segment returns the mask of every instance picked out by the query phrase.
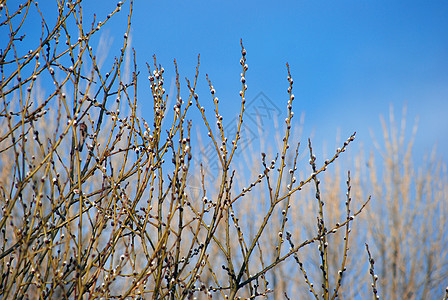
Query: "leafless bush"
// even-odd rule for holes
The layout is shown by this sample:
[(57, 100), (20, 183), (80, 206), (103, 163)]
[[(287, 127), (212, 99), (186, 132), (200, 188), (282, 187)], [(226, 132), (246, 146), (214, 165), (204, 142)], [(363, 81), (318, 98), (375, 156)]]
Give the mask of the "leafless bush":
[[(416, 203), (410, 203), (409, 184), (403, 183), (397, 175), (409, 175), (413, 166), (404, 164), (405, 173), (387, 173), (399, 160), (386, 161), (385, 182), (393, 185), (385, 190), (377, 190), (377, 175), (372, 170), (369, 179), (374, 188), (371, 192), (388, 202), (375, 201), (369, 214), (363, 217), (359, 215), (369, 202), (368, 191), (351, 186), (361, 184), (360, 172), (357, 168), (355, 179), (348, 171), (345, 182), (346, 195), (342, 198), (340, 167), (336, 162), (354, 139), (354, 133), (324, 162), (318, 164), (310, 139), (305, 147), (292, 141), (293, 102), (293, 80), (287, 65), (288, 97), (284, 130), (277, 149), (246, 157), (245, 164), (255, 166), (249, 170), (234, 159), (240, 139), (244, 138), (242, 130), (246, 100), (246, 50), (241, 42), (241, 72), (240, 111), (236, 123), (236, 133), (230, 136), (225, 133), (217, 92), (208, 78), (214, 119), (204, 113), (209, 106), (196, 92), (199, 70), (199, 60), (194, 78), (181, 80), (175, 64), (177, 90), (174, 107), (168, 107), (168, 95), (164, 88), (164, 69), (153, 57), (154, 64), (146, 64), (153, 103), (153, 117), (148, 121), (139, 115), (137, 85), (141, 73), (136, 62), (136, 54), (128, 49), (133, 3), (119, 3), (105, 19), (85, 25), (81, 2), (58, 2), (58, 12), (40, 12), (37, 2), (27, 1), (14, 10), (5, 3), (1, 4), (1, 28), (9, 32), (9, 40), (3, 39), (0, 65), (1, 77), (0, 141), (1, 261), (0, 295), (4, 298), (179, 298), (245, 298), (309, 295), (315, 298), (331, 299), (361, 295), (368, 282), (368, 267), (374, 260), (351, 250), (368, 239), (380, 261), (378, 286), (386, 298), (427, 296), (447, 278), (446, 270), (446, 177), (438, 177), (439, 173), (426, 173), (417, 184)], [(109, 65), (97, 56), (92, 42), (109, 20), (124, 8), (129, 10), (124, 38), (119, 53)], [(207, 162), (198, 157), (191, 142), (191, 125), (200, 123), (208, 134), (219, 169), (212, 183), (206, 174)], [(30, 20), (30, 15), (40, 16), (41, 32), (37, 39), (22, 32)], [(203, 120), (188, 120), (190, 109), (197, 109)], [(308, 152), (310, 168), (304, 168), (300, 154)], [(416, 255), (425, 260), (422, 264), (409, 264), (407, 260)], [(198, 171), (194, 177), (196, 189), (189, 188), (192, 168)], [(34, 45), (31, 51), (26, 51), (23, 45), (29, 38)], [(387, 208), (387, 223), (376, 213)], [(426, 238), (418, 250), (412, 242), (419, 238)], [(58, 13), (52, 27), (47, 14)], [(407, 280), (405, 268), (410, 268), (415, 276)], [(131, 74), (126, 73), (126, 62), (134, 65)], [(181, 86), (187, 86), (187, 95), (181, 95)], [(393, 157), (397, 149), (386, 144)], [(353, 260), (363, 261), (363, 270)], [(422, 218), (414, 218), (421, 211), (425, 212)], [(353, 209), (352, 196), (354, 191), (356, 198)], [(336, 172), (326, 171), (336, 165)], [(371, 171), (376, 163), (370, 160)], [(437, 225), (439, 229), (428, 234)]]

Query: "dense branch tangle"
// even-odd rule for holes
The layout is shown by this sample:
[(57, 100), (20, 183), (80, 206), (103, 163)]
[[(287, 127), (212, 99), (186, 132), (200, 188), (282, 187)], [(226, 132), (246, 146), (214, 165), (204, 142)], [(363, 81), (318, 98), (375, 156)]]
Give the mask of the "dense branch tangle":
[[(347, 194), (347, 216), (336, 224), (326, 224), (318, 178), (338, 157), (354, 139), (354, 133), (333, 156), (319, 167), (309, 142), (311, 170), (302, 180), (296, 181), (298, 165), (299, 143), (296, 148), (291, 169), (287, 171), (293, 115), (293, 81), (288, 64), (287, 114), (281, 148), (269, 163), (269, 154), (262, 153), (258, 163), (263, 172), (250, 179), (249, 186), (237, 191), (238, 177), (245, 170), (239, 170), (235, 161), (236, 153), (243, 134), (242, 126), (246, 107), (246, 92), (247, 52), (241, 40), (241, 101), (234, 135), (229, 137), (224, 129), (219, 100), (211, 79), (206, 77), (210, 90), (215, 120), (210, 121), (196, 91), (199, 75), (199, 56), (194, 79), (185, 79), (188, 95), (183, 99), (181, 95), (182, 81), (174, 61), (176, 94), (169, 96), (165, 90), (164, 69), (154, 57), (154, 65), (147, 64), (153, 111), (151, 122), (138, 115), (137, 98), (139, 71), (135, 52), (132, 52), (133, 69), (129, 82), (125, 82), (124, 66), (128, 49), (133, 1), (119, 2), (104, 20), (86, 25), (81, 1), (57, 3), (57, 18), (52, 26), (35, 1), (27, 1), (14, 11), (6, 3), (1, 4), (4, 16), (1, 26), (9, 29), (9, 38), (1, 53), (1, 113), (0, 151), (2, 171), (0, 196), (2, 211), (0, 222), (3, 237), (0, 254), (2, 273), (0, 295), (5, 298), (25, 298), (29, 295), (39, 295), (44, 298), (125, 298), (130, 297), (184, 299), (197, 295), (235, 298), (242, 295), (252, 298), (265, 296), (273, 292), (269, 284), (269, 274), (289, 257), (294, 257), (313, 295), (318, 298), (318, 291), (313, 287), (298, 255), (300, 249), (317, 242), (322, 260), (322, 293), (324, 299), (336, 298), (345, 269), (348, 246), (349, 225), (367, 204), (368, 200), (351, 216), (349, 204), (351, 199)], [(188, 194), (187, 187), (194, 154), (191, 142), (191, 127), (196, 121), (206, 129), (220, 167), (215, 191), (211, 189), (205, 171), (205, 163), (195, 167), (200, 169), (200, 192)], [(315, 183), (318, 204), (317, 231), (300, 241), (287, 230), (295, 196), (310, 182)], [(105, 66), (96, 56), (92, 44), (98, 33), (123, 8), (128, 9), (124, 37), (117, 56)], [(326, 238), (345, 227), (344, 258), (331, 295), (328, 267)], [(243, 224), (242, 207), (252, 196), (264, 194), (268, 202), (255, 208), (263, 214), (261, 220), (253, 230)], [(35, 48), (22, 54), (22, 43), (33, 36), (21, 35), (22, 30), (27, 31), (30, 14), (41, 16), (41, 33)], [(278, 229), (274, 242), (268, 252), (261, 245), (270, 228)], [(195, 104), (203, 120), (189, 120), (187, 112)], [(50, 94), (44, 98), (38, 82), (49, 82)], [(169, 97), (176, 100), (171, 112)], [(275, 225), (275, 218), (280, 210), (280, 222)], [(285, 249), (285, 236), (290, 248)], [(350, 177), (346, 186), (350, 192)]]

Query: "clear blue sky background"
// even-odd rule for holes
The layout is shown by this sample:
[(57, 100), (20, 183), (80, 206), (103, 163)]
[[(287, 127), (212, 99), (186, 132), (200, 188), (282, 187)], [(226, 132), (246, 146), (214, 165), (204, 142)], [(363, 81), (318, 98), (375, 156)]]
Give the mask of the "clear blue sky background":
[[(149, 60), (153, 52), (164, 65), (171, 65), (172, 59), (177, 58), (181, 72), (193, 73), (197, 54), (201, 54), (201, 80), (205, 81), (205, 73), (209, 74), (222, 101), (235, 102), (240, 89), (239, 76), (241, 70), (239, 65), (240, 51), (239, 39), (243, 38), (249, 66), (247, 77), (249, 89), (248, 100), (261, 90), (284, 111), (286, 105), (287, 87), (285, 62), (289, 62), (295, 83), (296, 113), (305, 112), (305, 129), (315, 132), (315, 140), (322, 139), (333, 142), (336, 136), (336, 128), (340, 128), (343, 138), (356, 130), (360, 139), (367, 143), (370, 138), (369, 127), (374, 130), (378, 139), (380, 127), (379, 114), (388, 115), (392, 103), (399, 119), (403, 105), (407, 104), (409, 130), (415, 117), (419, 116), (419, 128), (415, 155), (431, 150), (434, 143), (438, 144), (439, 154), (448, 160), (448, 1), (383, 1), (136, 1), (133, 25), (133, 44), (137, 49), (140, 60)], [(204, 99), (210, 99), (207, 92)]]
[[(285, 112), (287, 97), (286, 62), (289, 62), (294, 80), (295, 108), (296, 116), (305, 111), (305, 138), (313, 132), (315, 141), (327, 141), (332, 147), (339, 127), (343, 139), (354, 131), (358, 131), (358, 137), (367, 147), (371, 146), (369, 128), (374, 131), (377, 138), (381, 138), (380, 113), (388, 118), (390, 103), (395, 107), (396, 119), (400, 120), (402, 107), (406, 104), (409, 135), (415, 118), (419, 116), (419, 126), (414, 154), (420, 158), (437, 144), (439, 157), (448, 162), (448, 1), (257, 1), (136, 1), (132, 25), (132, 46), (136, 49), (139, 66), (146, 80), (147, 72), (143, 62), (151, 62), (153, 53), (167, 71), (168, 80), (173, 74), (173, 59), (177, 60), (181, 76), (192, 78), (196, 64), (197, 54), (201, 54), (200, 94), (202, 103), (211, 100), (206, 88), (205, 73), (209, 74), (222, 104), (224, 116), (233, 117), (237, 110), (238, 93), (241, 88), (239, 60), (241, 56), (239, 42), (241, 37), (247, 50), (249, 70), (246, 77), (249, 88), (247, 98), (248, 102), (261, 91)], [(113, 46), (117, 49), (121, 44), (129, 2), (107, 28)], [(87, 13), (95, 12), (101, 20), (116, 6), (110, 1), (89, 1), (84, 4)]]

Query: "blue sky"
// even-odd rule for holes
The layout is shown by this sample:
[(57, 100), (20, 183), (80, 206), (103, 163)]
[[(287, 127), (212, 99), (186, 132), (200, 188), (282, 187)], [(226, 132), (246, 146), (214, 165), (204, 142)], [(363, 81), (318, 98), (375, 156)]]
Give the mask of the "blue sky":
[[(201, 54), (201, 79), (205, 84), (205, 73), (209, 74), (221, 100), (235, 103), (238, 99), (240, 67), (240, 37), (246, 46), (249, 69), (247, 74), (248, 100), (262, 91), (284, 111), (287, 99), (286, 62), (289, 62), (295, 83), (295, 114), (305, 112), (305, 134), (314, 130), (314, 140), (324, 139), (332, 144), (340, 127), (342, 138), (357, 130), (359, 139), (368, 144), (370, 138), (369, 127), (375, 131), (377, 138), (381, 136), (379, 114), (388, 116), (390, 103), (393, 105), (399, 119), (403, 105), (407, 104), (409, 133), (415, 117), (419, 116), (419, 127), (415, 151), (417, 156), (431, 150), (434, 143), (438, 143), (438, 154), (448, 160), (448, 1), (283, 1), (279, 2), (255, 1), (136, 1), (133, 23), (133, 44), (137, 51), (139, 60), (150, 61), (152, 54), (156, 54), (159, 61), (171, 71), (172, 61), (176, 57), (181, 73), (192, 76), (196, 62), (197, 54)], [(203, 92), (203, 102), (209, 100), (209, 93)]]
[[(200, 93), (202, 104), (211, 100), (204, 74), (209, 75), (221, 101), (224, 117), (232, 118), (237, 113), (240, 84), (240, 37), (248, 51), (247, 60), (249, 68), (246, 78), (249, 89), (246, 99), (250, 101), (261, 91), (285, 113), (287, 97), (286, 62), (289, 62), (294, 80), (295, 114), (305, 113), (304, 139), (313, 133), (315, 142), (326, 141), (333, 146), (339, 129), (343, 140), (354, 131), (368, 149), (371, 145), (370, 128), (374, 131), (377, 138), (381, 138), (380, 113), (388, 117), (390, 105), (395, 109), (396, 119), (400, 121), (402, 106), (407, 105), (408, 135), (416, 116), (420, 119), (414, 154), (420, 158), (437, 144), (438, 156), (448, 162), (448, 1), (440, 1), (220, 1), (136, 1), (132, 24), (132, 45), (135, 49), (140, 70), (144, 75), (139, 84), (144, 87), (147, 73), (145, 62), (151, 63), (153, 53), (165, 68), (168, 81), (173, 74), (173, 59), (177, 60), (181, 77), (193, 78), (198, 53), (201, 54)], [(118, 49), (121, 44), (129, 3), (125, 3), (119, 15), (105, 27), (113, 49)], [(116, 7), (111, 1), (89, 1), (84, 4), (87, 14), (96, 13), (101, 20)], [(145, 98), (145, 91), (143, 87), (139, 98)], [(117, 55), (117, 51), (111, 50), (110, 55)], [(149, 104), (142, 109), (152, 110)], [(186, 86), (182, 89), (186, 97)]]

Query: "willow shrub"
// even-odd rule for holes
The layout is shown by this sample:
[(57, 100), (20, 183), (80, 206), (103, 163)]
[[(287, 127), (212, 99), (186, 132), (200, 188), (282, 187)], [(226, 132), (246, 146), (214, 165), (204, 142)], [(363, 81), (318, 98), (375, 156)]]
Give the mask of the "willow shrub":
[[(4, 298), (173, 298), (222, 298), (278, 296), (294, 297), (303, 292), (315, 298), (334, 299), (344, 291), (350, 253), (351, 229), (370, 199), (367, 195), (352, 208), (351, 174), (346, 175), (345, 194), (338, 204), (328, 203), (320, 178), (346, 150), (356, 135), (349, 136), (328, 160), (318, 164), (310, 139), (301, 148), (299, 143), (290, 145), (294, 98), (292, 77), (287, 65), (288, 100), (285, 104), (287, 116), (278, 152), (252, 156), (254, 165), (250, 174), (234, 161), (242, 135), (241, 131), (246, 103), (246, 50), (241, 42), (241, 69), (240, 112), (235, 122), (236, 131), (231, 135), (225, 132), (217, 93), (208, 78), (212, 103), (196, 93), (199, 70), (199, 58), (195, 77), (182, 81), (175, 67), (177, 93), (173, 94), (174, 106), (168, 107), (168, 95), (164, 87), (165, 69), (156, 62), (146, 65), (153, 102), (153, 116), (147, 120), (139, 114), (137, 88), (140, 72), (136, 62), (136, 54), (128, 49), (133, 3), (119, 3), (107, 17), (85, 25), (81, 1), (58, 2), (56, 11), (41, 11), (37, 2), (26, 1), (18, 7), (1, 3), (1, 30), (9, 35), (2, 40), (1, 62), (0, 166), (1, 238), (0, 262), (1, 266), (0, 295)], [(126, 6), (130, 10), (119, 54), (111, 62), (95, 56), (94, 41), (107, 23)], [(212, 145), (213, 157), (220, 167), (211, 183), (206, 168), (191, 141), (191, 124), (201, 125)], [(371, 295), (378, 295), (375, 257), (366, 244), (367, 252), (355, 259), (363, 261), (365, 275), (371, 273), (373, 284)], [(307, 153), (311, 168), (299, 175), (299, 153)], [(198, 188), (192, 191), (189, 184), (193, 167)], [(189, 120), (188, 111), (195, 109), (203, 119)], [(367, 280), (358, 280), (359, 290), (371, 284)], [(203, 105), (212, 105), (213, 117), (208, 116)], [(342, 208), (336, 216), (327, 207)], [(180, 86), (186, 87), (187, 94), (182, 98)], [(305, 212), (307, 217), (301, 220), (299, 211)], [(307, 203), (299, 202), (313, 194)], [(387, 252), (378, 251), (380, 256), (387, 257)], [(42, 27), (37, 30), (37, 17)], [(304, 286), (301, 291), (293, 286)]]

